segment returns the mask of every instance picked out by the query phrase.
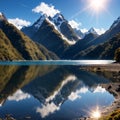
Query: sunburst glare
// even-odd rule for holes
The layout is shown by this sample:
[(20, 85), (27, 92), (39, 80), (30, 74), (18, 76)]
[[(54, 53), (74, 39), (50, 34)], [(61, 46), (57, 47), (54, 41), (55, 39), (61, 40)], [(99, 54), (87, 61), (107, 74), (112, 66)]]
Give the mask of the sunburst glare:
[(108, 0), (87, 0), (87, 3), (89, 7), (88, 7), (92, 12), (97, 13), (104, 11), (106, 11), (107, 10)]
[(109, 11), (108, 10), (108, 6), (111, 0), (84, 0), (83, 3), (84, 1), (84, 6), (82, 10), (79, 11), (70, 18), (72, 19), (76, 17), (84, 12), (89, 12), (91, 15), (92, 16), (96, 15), (94, 16), (98, 17), (99, 14), (103, 12), (105, 12), (110, 15), (111, 15)]
[(101, 113), (98, 106), (96, 108), (92, 110), (90, 114), (91, 114), (91, 118), (98, 119), (101, 117)]

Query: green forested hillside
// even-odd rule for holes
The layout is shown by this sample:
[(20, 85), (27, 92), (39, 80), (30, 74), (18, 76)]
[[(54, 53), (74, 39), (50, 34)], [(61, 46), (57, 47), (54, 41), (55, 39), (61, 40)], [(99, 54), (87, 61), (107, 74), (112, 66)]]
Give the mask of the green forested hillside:
[(85, 59), (114, 59), (114, 57), (116, 49), (118, 49), (120, 46), (120, 33), (118, 34), (111, 39), (104, 43), (99, 45), (90, 47), (83, 51), (82, 51), (74, 56), (74, 59), (82, 59), (80, 58)]
[[(38, 45), (34, 42), (27, 36), (19, 30), (16, 27), (9, 23), (5, 20), (2, 21), (0, 21), (1, 23), (0, 22), (1, 34), (1, 39), (5, 45), (3, 46), (5, 46), (7, 50), (4, 52), (2, 52), (6, 49), (1, 49), (1, 53), (0, 51), (1, 56), (0, 59), (3, 60), (23, 60), (21, 59), (30, 60), (40, 60), (53, 59), (58, 57), (56, 55), (48, 51), (47, 49), (39, 45), (39, 48)], [(12, 44), (10, 45), (7, 45), (5, 42), (5, 40), (7, 40), (9, 44)], [(44, 54), (44, 53), (48, 53), (46, 57)], [(42, 51), (40, 50), (41, 48), (42, 50)], [(12, 49), (13, 52), (11, 52)], [(50, 55), (49, 57), (49, 52), (50, 54)], [(10, 49), (11, 47), (11, 50)], [(6, 55), (3, 55), (4, 54)]]
[(13, 46), (7, 37), (0, 28), (0, 60), (17, 60), (21, 59), (22, 61), (23, 58), (20, 54)]

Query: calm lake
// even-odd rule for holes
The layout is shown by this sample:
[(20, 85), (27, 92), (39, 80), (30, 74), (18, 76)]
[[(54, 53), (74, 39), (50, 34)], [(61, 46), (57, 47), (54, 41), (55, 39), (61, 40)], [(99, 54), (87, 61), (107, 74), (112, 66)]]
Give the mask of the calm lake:
[(18, 120), (72, 120), (76, 120), (81, 117), (90, 116), (90, 112), (98, 106), (101, 111), (105, 107), (111, 105), (114, 100), (113, 95), (100, 86), (102, 84), (107, 84), (111, 81), (104, 77), (97, 74), (85, 71), (79, 69), (81, 65), (98, 64), (108, 64), (113, 61), (33, 61), (25, 62), (20, 62), (0, 62), (0, 118), (5, 118), (5, 115), (9, 114)]

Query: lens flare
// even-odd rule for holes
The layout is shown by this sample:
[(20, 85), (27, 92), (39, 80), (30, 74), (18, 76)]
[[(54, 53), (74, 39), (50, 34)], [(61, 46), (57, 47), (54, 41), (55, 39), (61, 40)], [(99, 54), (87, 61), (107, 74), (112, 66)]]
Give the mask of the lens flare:
[(97, 12), (104, 11), (105, 10), (108, 2), (106, 1), (108, 0), (88, 0), (89, 8), (93, 11), (99, 13)]
[(108, 7), (111, 1), (112, 0), (83, 0), (83, 4), (84, 2), (83, 7), (84, 5), (83, 9), (82, 9), (75, 14), (69, 19), (71, 19), (75, 18), (75, 17), (80, 15), (81, 14), (85, 12), (89, 12), (92, 16), (94, 16), (98, 17), (99, 14), (103, 12), (109, 14), (110, 15), (112, 14), (108, 11)]

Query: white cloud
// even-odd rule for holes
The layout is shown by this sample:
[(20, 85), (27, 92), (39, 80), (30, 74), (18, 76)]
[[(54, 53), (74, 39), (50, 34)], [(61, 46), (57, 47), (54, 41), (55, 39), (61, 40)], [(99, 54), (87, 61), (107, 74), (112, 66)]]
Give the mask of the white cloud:
[(30, 95), (26, 93), (25, 94), (22, 90), (18, 90), (16, 93), (11, 96), (8, 97), (8, 100), (11, 101), (19, 101), (30, 98)]
[(95, 31), (100, 35), (104, 33), (105, 33), (106, 30), (103, 28), (97, 29), (99, 28), (95, 28)]
[(47, 14), (45, 15), (53, 17), (55, 14), (60, 13), (60, 11), (56, 9), (55, 10), (55, 6), (46, 4), (47, 3), (41, 2), (40, 5), (37, 6), (33, 9), (31, 10), (36, 13)]
[(74, 75), (70, 75), (64, 79), (60, 86), (50, 97), (46, 98), (44, 106), (43, 104), (41, 108), (39, 107), (37, 107), (36, 111), (38, 114), (39, 112), (42, 117), (43, 118), (49, 115), (50, 114), (54, 113), (54, 112), (59, 110), (62, 103), (61, 102), (58, 106), (54, 104), (56, 103), (50, 101), (54, 101), (55, 97), (59, 94), (60, 96), (60, 91), (62, 90), (64, 86), (68, 84), (70, 82), (72, 82), (76, 80), (76, 78)]
[(2, 16), (2, 13), (0, 11), (0, 16)]
[(54, 112), (59, 110), (60, 109), (60, 105), (58, 106), (56, 106), (53, 102), (51, 103), (47, 103), (47, 104), (42, 106), (42, 108), (38, 107), (36, 110), (37, 113), (40, 113), (41, 117), (44, 118), (50, 114), (54, 113)]
[(25, 26), (29, 26), (31, 23), (28, 21), (22, 19), (16, 18), (12, 19), (8, 19), (9, 23), (11, 23), (17, 27), (19, 29), (20, 29)]
[(69, 98), (69, 100), (73, 101), (79, 98), (80, 99), (81, 98), (80, 94), (84, 93), (84, 94), (88, 92), (88, 88), (86, 87), (84, 87), (80, 89), (75, 92), (72, 92), (68, 98)]
[(72, 20), (70, 21), (69, 22), (69, 23), (73, 29), (74, 28), (79, 29), (79, 27), (83, 24), (79, 23), (75, 22), (77, 21)]
[(69, 95), (68, 99), (72, 101), (73, 101), (79, 98), (80, 100), (81, 96), (79, 95), (77, 94), (79, 93), (73, 92)]

